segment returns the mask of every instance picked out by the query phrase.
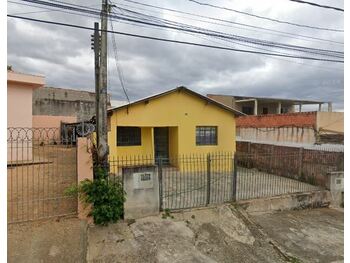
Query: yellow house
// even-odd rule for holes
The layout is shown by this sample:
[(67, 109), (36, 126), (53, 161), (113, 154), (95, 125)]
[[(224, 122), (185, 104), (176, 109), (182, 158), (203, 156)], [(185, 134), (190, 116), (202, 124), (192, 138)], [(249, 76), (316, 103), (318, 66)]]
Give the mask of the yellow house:
[(235, 138), (235, 116), (242, 113), (195, 92), (184, 87), (179, 87), (174, 89), (139, 100), (132, 103), (114, 108), (108, 110), (108, 118), (109, 130), (108, 134), (109, 154), (111, 160), (147, 158), (151, 160), (161, 158), (165, 163), (169, 163), (176, 166), (177, 162), (179, 156), (202, 155), (215, 152), (234, 152), (236, 147)]

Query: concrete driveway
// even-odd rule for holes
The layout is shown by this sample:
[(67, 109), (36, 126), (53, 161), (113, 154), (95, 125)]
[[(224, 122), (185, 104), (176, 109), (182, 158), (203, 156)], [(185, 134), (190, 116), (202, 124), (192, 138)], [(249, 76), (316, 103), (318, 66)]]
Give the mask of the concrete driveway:
[(90, 227), (88, 233), (87, 262), (224, 262), (295, 262), (340, 262), (343, 258), (343, 213), (332, 209), (319, 209), (281, 212), (255, 215), (247, 214), (241, 209), (237, 209), (230, 205), (224, 205), (216, 208), (196, 210), (170, 214), (165, 220), (161, 215), (128, 222), (122, 222), (104, 227)]
[(270, 262), (284, 262), (284, 258), (261, 236), (251, 231), (228, 205), (216, 208), (197, 210), (171, 214), (174, 218), (168, 217), (164, 219), (160, 216), (149, 217), (132, 222), (125, 222), (111, 225), (107, 227), (90, 227), (88, 236), (87, 262), (94, 262)]
[(326, 263), (343, 261), (344, 247), (344, 213), (340, 210), (325, 208), (312, 209), (293, 211), (287, 211), (271, 213), (250, 215), (250, 217), (274, 242), (278, 246), (298, 262), (322, 262)]

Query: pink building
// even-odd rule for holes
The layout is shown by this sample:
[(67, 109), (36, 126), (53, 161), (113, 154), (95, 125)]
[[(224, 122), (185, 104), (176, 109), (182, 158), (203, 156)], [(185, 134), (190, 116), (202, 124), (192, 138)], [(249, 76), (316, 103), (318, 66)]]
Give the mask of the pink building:
[[(33, 117), (32, 114), (32, 98), (33, 90), (45, 86), (45, 78), (41, 76), (20, 73), (9, 70), (7, 72), (7, 128), (32, 128)], [(23, 141), (20, 142), (15, 140), (18, 138), (18, 133), (14, 134), (15, 138), (8, 141), (8, 160), (17, 161), (28, 160), (32, 159), (32, 151), (22, 151), (17, 154), (18, 151), (12, 150), (16, 147), (22, 147), (19, 143), (23, 144)], [(32, 145), (27, 145), (29, 149)], [(27, 141), (26, 143), (32, 143)], [(12, 156), (15, 154), (17, 156)]]
[(32, 128), (32, 98), (33, 90), (45, 86), (45, 79), (43, 76), (39, 76), (20, 73), (9, 70), (7, 72), (7, 127), (21, 127)]

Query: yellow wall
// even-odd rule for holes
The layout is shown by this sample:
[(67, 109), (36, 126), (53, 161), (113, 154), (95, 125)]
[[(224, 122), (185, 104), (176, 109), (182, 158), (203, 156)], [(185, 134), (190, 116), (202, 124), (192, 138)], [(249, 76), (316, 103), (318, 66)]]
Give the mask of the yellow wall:
[(178, 147), (179, 143), (178, 136), (178, 127), (169, 127), (169, 156), (171, 164), (176, 166), (177, 164), (176, 157), (177, 159), (178, 153)]
[[(148, 157), (152, 155), (153, 155), (154, 150), (153, 139), (153, 128), (149, 127), (141, 127), (141, 145), (139, 146), (116, 146), (116, 125), (112, 125), (111, 132), (108, 133), (108, 139), (110, 155), (111, 158), (115, 157), (134, 157), (135, 155), (139, 157), (143, 157), (141, 156)], [(121, 126), (126, 126), (124, 125), (118, 125)], [(135, 125), (133, 126), (137, 126), (139, 125)]]
[[(143, 102), (138, 104), (131, 105), (128, 109), (124, 108), (114, 111), (111, 117), (111, 130), (109, 133), (109, 138), (110, 156), (116, 158), (120, 156), (130, 155), (150, 154), (154, 152), (153, 139), (153, 127), (171, 127), (169, 130), (169, 149), (170, 155), (195, 154), (203, 154), (220, 151), (231, 152), (235, 151), (235, 121), (233, 113), (232, 113), (207, 102), (185, 91), (176, 91), (167, 95), (151, 100), (147, 103)], [(118, 126), (133, 126), (144, 127), (142, 130), (142, 146), (138, 146), (116, 147), (116, 127)], [(218, 126), (218, 145), (210, 146), (196, 146), (196, 126), (207, 126)], [(179, 142), (176, 148), (176, 141)]]

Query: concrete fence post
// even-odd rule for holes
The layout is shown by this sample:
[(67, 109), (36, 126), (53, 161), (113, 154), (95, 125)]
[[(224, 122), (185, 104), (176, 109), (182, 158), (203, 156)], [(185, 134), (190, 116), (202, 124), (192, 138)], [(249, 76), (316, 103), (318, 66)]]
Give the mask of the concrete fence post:
[[(91, 180), (92, 182), (93, 178), (93, 168), (92, 153), (90, 152), (88, 139), (85, 137), (81, 137), (77, 138), (77, 184), (87, 179)], [(79, 200), (78, 201), (78, 218), (83, 220), (87, 219), (91, 208), (88, 205), (88, 207)]]

